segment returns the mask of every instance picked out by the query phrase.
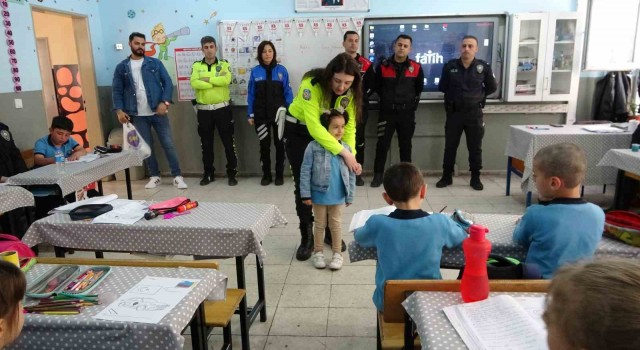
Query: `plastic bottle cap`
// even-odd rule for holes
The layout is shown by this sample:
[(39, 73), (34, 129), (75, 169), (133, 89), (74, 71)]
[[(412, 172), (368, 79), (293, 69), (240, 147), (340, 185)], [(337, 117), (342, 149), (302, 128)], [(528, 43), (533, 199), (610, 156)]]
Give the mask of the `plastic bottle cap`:
[(485, 239), (485, 234), (489, 232), (488, 228), (485, 227), (481, 225), (476, 224), (472, 224), (469, 229), (470, 239), (476, 240), (477, 241), (481, 241)]

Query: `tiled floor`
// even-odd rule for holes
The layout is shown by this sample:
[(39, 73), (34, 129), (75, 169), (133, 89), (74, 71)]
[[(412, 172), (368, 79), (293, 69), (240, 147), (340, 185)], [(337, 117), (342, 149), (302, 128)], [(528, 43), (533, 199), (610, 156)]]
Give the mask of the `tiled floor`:
[[(186, 178), (188, 190), (176, 190), (170, 183), (171, 178), (164, 178), (162, 186), (152, 190), (144, 190), (145, 181), (135, 181), (133, 185), (133, 195), (135, 199), (158, 201), (181, 195), (197, 201), (252, 202), (276, 204), (290, 223), (285, 227), (272, 228), (264, 243), (267, 254), (265, 265), (268, 319), (265, 323), (255, 322), (251, 330), (251, 348), (260, 350), (283, 349), (375, 349), (375, 309), (371, 300), (374, 287), (375, 261), (365, 261), (351, 264), (346, 256), (344, 266), (341, 271), (317, 270), (309, 263), (297, 261), (294, 256), (299, 241), (298, 220), (295, 211), (292, 179), (286, 179), (284, 186), (259, 186), (260, 178), (240, 178), (238, 187), (228, 187), (224, 178), (204, 187), (198, 186), (199, 178)], [(435, 188), (437, 177), (426, 177), (428, 188), (423, 208), (428, 211), (439, 211), (446, 206), (445, 212), (458, 208), (474, 213), (506, 213), (521, 214), (524, 210), (524, 196), (519, 187), (519, 178), (514, 179), (509, 197), (505, 196), (506, 176), (483, 176), (485, 191), (478, 192), (469, 187), (469, 177), (454, 177), (454, 184), (444, 189)], [(369, 178), (366, 187), (357, 187), (355, 203), (344, 211), (343, 225), (345, 232), (353, 213), (363, 209), (372, 209), (386, 205), (381, 196), (382, 188), (375, 189), (368, 186)], [(612, 201), (613, 186), (607, 189), (607, 194), (602, 194), (602, 187), (596, 186), (585, 189), (587, 199), (602, 206), (610, 205)], [(257, 283), (255, 275), (255, 257), (251, 256), (247, 259), (247, 283), (249, 303), (254, 304), (257, 297)], [(229, 286), (236, 286), (234, 259), (221, 260), (221, 270), (229, 276)], [(115, 181), (104, 184), (105, 193), (116, 193), (122, 198), (126, 197), (125, 184)], [(209, 340), (210, 349), (219, 349), (221, 342), (221, 332), (217, 329)], [(238, 317), (234, 317), (233, 330), (235, 347), (240, 348)], [(443, 270), (444, 278), (455, 278), (457, 271)], [(344, 233), (345, 242), (353, 240), (353, 234)], [(124, 255), (105, 253), (106, 257), (118, 258)], [(330, 256), (330, 249), (325, 246), (325, 256)], [(189, 336), (184, 349), (190, 349)], [(93, 256), (89, 253), (77, 252), (76, 254)]]

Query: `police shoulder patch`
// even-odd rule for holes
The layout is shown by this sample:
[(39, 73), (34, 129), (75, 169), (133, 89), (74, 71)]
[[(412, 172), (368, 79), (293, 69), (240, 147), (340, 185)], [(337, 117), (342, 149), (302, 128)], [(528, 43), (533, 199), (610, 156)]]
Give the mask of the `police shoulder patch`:
[(222, 68), (223, 67), (219, 65), (217, 66), (216, 67), (216, 72), (220, 72)]
[(484, 65), (481, 64), (477, 64), (476, 66), (476, 70), (480, 75), (484, 70)]
[(303, 92), (303, 98), (306, 100), (310, 100), (311, 98), (311, 93), (310, 89), (304, 89)]
[(350, 102), (350, 99), (346, 97), (343, 97), (340, 102), (340, 106), (344, 109), (346, 109)]
[(6, 141), (10, 141), (10, 135), (9, 131), (5, 130), (1, 130), (0, 133), (0, 134)]

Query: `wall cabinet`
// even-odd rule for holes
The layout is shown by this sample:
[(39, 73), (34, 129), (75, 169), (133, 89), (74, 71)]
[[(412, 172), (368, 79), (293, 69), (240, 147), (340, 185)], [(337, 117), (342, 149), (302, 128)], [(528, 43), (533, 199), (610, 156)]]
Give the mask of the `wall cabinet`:
[(510, 21), (509, 50), (507, 70), (507, 101), (576, 101), (579, 81), (584, 35), (584, 23), (577, 13), (527, 13), (510, 15)]

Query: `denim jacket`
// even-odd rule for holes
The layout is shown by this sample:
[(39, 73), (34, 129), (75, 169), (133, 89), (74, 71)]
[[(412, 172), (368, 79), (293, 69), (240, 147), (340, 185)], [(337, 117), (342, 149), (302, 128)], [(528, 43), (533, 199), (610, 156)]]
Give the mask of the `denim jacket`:
[[(158, 105), (163, 101), (171, 102), (173, 90), (173, 83), (166, 69), (160, 60), (150, 57), (144, 56), (141, 71), (144, 84), (150, 109), (155, 111)], [(120, 109), (126, 113), (134, 116), (138, 114), (137, 109), (136, 88), (133, 79), (130, 63), (130, 58), (126, 58), (117, 65), (114, 73), (112, 85), (112, 91), (113, 111)]]
[[(316, 141), (312, 141), (308, 145), (305, 151), (300, 176), (300, 192), (301, 198), (306, 199), (311, 198), (311, 191), (326, 192), (330, 182), (329, 177), (331, 173), (331, 159), (334, 155), (325, 149)], [(353, 198), (355, 190), (355, 185), (356, 177), (354, 172), (350, 171), (343, 159), (341, 157), (340, 168), (342, 177), (346, 192), (346, 203), (353, 203)], [(352, 151), (345, 142), (339, 141), (347, 150)]]

